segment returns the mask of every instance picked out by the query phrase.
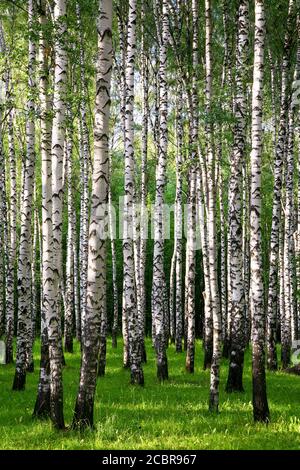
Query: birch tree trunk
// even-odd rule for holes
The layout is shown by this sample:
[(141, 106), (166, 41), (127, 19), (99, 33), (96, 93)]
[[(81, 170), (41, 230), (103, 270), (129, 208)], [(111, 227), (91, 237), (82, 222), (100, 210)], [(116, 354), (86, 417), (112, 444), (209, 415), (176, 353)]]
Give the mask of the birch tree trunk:
[[(2, 77), (0, 77), (0, 220), (4, 220), (5, 214), (3, 209), (5, 200), (5, 162), (3, 145), (2, 126), (3, 113), (2, 112), (2, 107), (4, 100), (4, 93), (2, 85)], [(4, 228), (2, 223), (0, 226), (0, 337), (1, 339), (5, 329), (4, 287), (5, 272), (4, 253)], [(0, 21), (0, 52), (1, 56), (4, 56), (5, 50), (5, 44), (2, 24)], [(11, 354), (11, 361), (12, 359), (12, 352)]]
[(41, 145), (42, 189), (42, 219), (41, 232), (42, 236), (41, 257), (41, 281), (42, 285), (41, 318), (41, 351), (40, 372), (37, 396), (34, 409), (34, 416), (43, 418), (50, 416), (50, 368), (48, 334), (48, 319), (52, 318), (54, 308), (53, 303), (53, 266), (52, 251), (53, 247), (52, 230), (52, 199), (51, 180), (52, 176), (51, 161), (51, 121), (49, 87), (49, 68), (47, 56), (48, 43), (45, 30), (48, 20), (46, 12), (46, 0), (41, 0), (39, 7), (39, 21), (41, 29), (39, 41), (39, 89), (40, 111)]
[(87, 274), (88, 252), (88, 237), (89, 215), (89, 189), (88, 185), (89, 181), (89, 159), (90, 155), (89, 148), (89, 136), (87, 122), (87, 98), (85, 64), (84, 42), (81, 21), (81, 12), (79, 3), (76, 3), (77, 22), (79, 30), (80, 52), (80, 70), (81, 86), (80, 113), (80, 146), (81, 188), (80, 224), (80, 246), (79, 250), (80, 254), (80, 297), (81, 301), (80, 304), (81, 322), (86, 314), (86, 304), (87, 298), (86, 294), (87, 288)]
[(129, 361), (131, 372), (131, 383), (135, 384), (144, 385), (144, 380), (143, 371), (141, 365), (141, 333), (140, 328), (139, 313), (137, 305), (137, 289), (135, 271), (139, 266), (135, 266), (134, 245), (134, 225), (135, 221), (134, 206), (135, 199), (134, 188), (134, 127), (133, 117), (134, 95), (134, 74), (136, 43), (136, 27), (137, 5), (136, 0), (129, 0), (129, 6), (128, 27), (127, 50), (125, 81), (126, 91), (125, 130), (125, 174), (124, 185), (125, 189), (124, 206), (123, 258), (124, 267), (123, 272), (124, 276), (123, 293), (123, 316), (127, 319), (129, 347)]
[(231, 157), (231, 169), (229, 193), (229, 219), (228, 250), (230, 262), (229, 267), (229, 287), (231, 327), (229, 370), (226, 388), (226, 392), (243, 391), (243, 385), (242, 381), (245, 343), (245, 327), (244, 304), (245, 298), (243, 276), (243, 191), (243, 162), (245, 158), (246, 132), (246, 114), (247, 108), (246, 93), (247, 66), (249, 39), (249, 2), (245, 0), (239, 2), (237, 55), (236, 70), (236, 94), (234, 102), (235, 125), (233, 150)]
[(74, 326), (73, 322), (74, 314), (74, 300), (75, 296), (74, 287), (74, 241), (75, 235), (74, 218), (73, 214), (75, 209), (74, 207), (72, 183), (72, 170), (73, 132), (73, 127), (71, 123), (72, 117), (70, 111), (68, 114), (69, 122), (66, 148), (67, 156), (67, 185), (68, 189), (67, 204), (68, 217), (67, 238), (67, 248), (66, 271), (66, 285), (65, 302), (66, 310), (65, 308), (64, 338), (65, 342), (64, 346), (66, 351), (73, 354), (73, 336)]
[(207, 189), (206, 164), (204, 156), (201, 156), (200, 161), (200, 168), (197, 169), (197, 197), (198, 211), (200, 230), (203, 264), (204, 284), (203, 299), (204, 297), (204, 329), (203, 333), (204, 349), (204, 360), (203, 369), (205, 370), (211, 367), (213, 348), (213, 336), (212, 313), (211, 295), (208, 250), (208, 243), (207, 220), (205, 207), (207, 207)]
[(53, 243), (52, 248), (53, 284), (51, 294), (51, 311), (48, 309), (46, 313), (48, 331), (50, 366), (51, 412), (51, 417), (54, 425), (58, 428), (64, 428), (63, 405), (62, 360), (63, 355), (62, 348), (61, 314), (60, 307), (62, 291), (61, 287), (62, 273), (62, 219), (63, 197), (63, 172), (64, 154), (66, 111), (65, 95), (66, 91), (67, 69), (67, 56), (65, 48), (66, 16), (66, 0), (56, 0), (54, 4), (55, 50), (54, 81), (53, 111), (52, 140), (51, 158), (52, 162), (52, 215), (53, 233), (52, 231)]
[(182, 199), (183, 179), (182, 175), (183, 155), (183, 135), (182, 112), (182, 86), (179, 87), (177, 102), (176, 127), (177, 140), (176, 157), (176, 188), (175, 211), (175, 238), (174, 242), (175, 246), (175, 274), (176, 278), (175, 291), (175, 338), (176, 352), (182, 352), (183, 324), (183, 287), (182, 283), (183, 271), (183, 251), (182, 232), (183, 218)]
[(38, 228), (39, 224), (38, 217), (38, 211), (36, 206), (37, 202), (36, 195), (36, 185), (34, 182), (34, 191), (33, 189), (34, 197), (33, 220), (33, 236), (32, 249), (31, 272), (32, 283), (31, 296), (31, 331), (29, 331), (30, 336), (29, 351), (27, 359), (27, 372), (34, 372), (33, 351), (36, 335), (36, 324), (38, 308), (39, 304), (38, 299), (38, 279), (37, 275), (38, 269), (37, 263), (38, 257), (38, 249), (39, 237)]
[(156, 187), (155, 191), (154, 224), (154, 243), (153, 266), (152, 297), (152, 321), (154, 322), (155, 340), (155, 345), (157, 364), (157, 376), (160, 382), (168, 378), (168, 364), (166, 350), (167, 346), (165, 324), (165, 284), (164, 261), (164, 196), (166, 181), (166, 165), (168, 142), (168, 129), (167, 125), (168, 109), (168, 98), (166, 76), (166, 68), (168, 37), (169, 33), (168, 28), (168, 14), (167, 1), (163, 0), (162, 7), (162, 34), (159, 47), (159, 139), (158, 161), (156, 168)]
[(187, 318), (187, 343), (186, 370), (192, 374), (194, 371), (195, 340), (195, 288), (196, 266), (196, 173), (196, 167), (198, 163), (197, 147), (198, 135), (198, 97), (197, 86), (198, 82), (197, 78), (198, 74), (198, 8), (199, 10), (198, 0), (192, 0), (192, 56), (193, 60), (192, 83), (192, 94), (191, 98), (190, 123), (191, 128), (190, 133), (190, 143), (191, 151), (189, 175), (189, 194), (188, 205), (187, 228), (187, 237), (186, 256), (187, 260), (186, 279), (186, 288), (185, 311)]
[(35, 160), (35, 121), (34, 117), (35, 111), (34, 95), (35, 81), (35, 70), (36, 50), (33, 35), (33, 23), (35, 12), (34, 0), (28, 0), (28, 7), (29, 50), (28, 75), (28, 88), (26, 133), (26, 159), (24, 167), (24, 177), (23, 196), (21, 214), (21, 223), (20, 244), (18, 264), (18, 307), (17, 340), (16, 369), (13, 384), (13, 390), (25, 390), (26, 370), (27, 363), (31, 361), (31, 261), (32, 239), (31, 233), (32, 225), (34, 176)]
[(293, 337), (292, 331), (292, 327), (294, 315), (293, 289), (294, 265), (294, 239), (293, 235), (294, 231), (294, 200), (293, 189), (294, 161), (294, 129), (295, 107), (292, 102), (289, 113), (288, 134), (286, 168), (285, 183), (286, 193), (284, 215), (284, 230), (283, 253), (283, 272), (284, 294), (284, 307), (281, 313), (283, 326), (281, 339), (282, 353), (282, 366), (284, 370), (289, 367), (291, 360), (291, 349)]
[[(81, 322), (80, 305), (79, 278), (78, 255), (77, 244), (78, 246), (77, 239), (77, 234), (75, 229), (73, 244), (73, 267), (74, 277), (73, 281), (74, 285), (74, 302), (75, 322), (76, 334), (76, 338), (81, 344)], [(73, 224), (76, 228), (76, 213), (74, 210), (73, 217)]]
[(87, 307), (83, 325), (82, 358), (79, 389), (76, 402), (72, 427), (77, 428), (93, 427), (93, 413), (99, 349), (99, 335), (103, 314), (106, 309), (106, 246), (105, 235), (102, 217), (107, 215), (108, 191), (108, 169), (110, 99), (110, 92), (112, 61), (112, 2), (108, 0), (101, 0), (99, 4), (97, 29), (98, 33), (98, 49), (96, 77), (95, 125), (94, 130), (94, 167), (93, 165), (91, 219), (89, 233), (88, 270), (87, 291)]
[[(10, 109), (8, 119), (8, 133), (9, 155), (10, 192), (9, 232), (10, 236), (8, 254), (8, 260), (6, 276), (6, 336), (6, 363), (8, 364), (13, 362), (13, 343), (14, 323), (15, 301), (15, 266), (17, 250), (17, 189), (16, 164), (14, 134), (14, 113), (13, 108)], [(8, 92), (10, 98), (10, 90), (11, 84), (8, 80)], [(8, 105), (13, 106), (12, 102)]]
[(207, 122), (206, 127), (207, 165), (207, 185), (208, 189), (207, 196), (207, 227), (208, 249), (209, 276), (211, 300), (211, 304), (213, 328), (213, 349), (210, 380), (209, 410), (217, 413), (219, 404), (219, 372), (221, 356), (221, 337), (222, 333), (221, 326), (217, 272), (217, 250), (216, 227), (216, 192), (215, 169), (215, 159), (213, 145), (213, 130), (210, 120), (212, 93), (212, 56), (211, 52), (212, 40), (212, 23), (211, 0), (205, 0), (205, 27), (206, 32), (205, 43), (206, 85), (205, 93)]
[[(127, 97), (127, 89), (126, 84), (125, 75), (127, 52), (127, 42), (128, 38), (125, 34), (125, 24), (128, 19), (126, 16), (125, 20), (122, 15), (121, 9), (117, 10), (118, 19), (120, 56), (121, 56), (120, 75), (120, 88), (121, 98), (120, 103), (121, 123), (123, 135), (124, 145), (124, 155), (125, 153), (125, 142), (126, 138), (125, 131), (126, 101)], [(128, 319), (127, 310), (123, 308), (123, 303), (124, 301), (122, 297), (122, 325), (123, 347), (123, 364), (124, 368), (129, 368), (130, 364), (129, 357), (129, 342)], [(124, 279), (123, 281), (123, 288), (124, 286)]]
[(262, 99), (264, 67), (265, 23), (265, 13), (263, 0), (255, 0), (255, 31), (254, 54), (253, 82), (252, 93), (252, 147), (250, 160), (251, 164), (251, 191), (250, 214), (250, 265), (251, 269), (250, 288), (250, 303), (252, 323), (252, 365), (253, 399), (253, 415), (255, 421), (269, 422), (269, 412), (266, 389), (265, 364), (265, 354), (264, 350), (265, 342), (265, 322), (264, 305), (262, 251), (261, 218), (261, 179), (262, 137), (262, 125), (263, 103)]
[(141, 350), (143, 363), (147, 361), (144, 337), (145, 335), (146, 311), (146, 296), (145, 279), (146, 265), (148, 229), (147, 221), (148, 221), (147, 197), (148, 191), (148, 177), (147, 173), (148, 151), (148, 138), (149, 116), (149, 63), (148, 54), (145, 37), (145, 24), (146, 20), (145, 5), (145, 1), (142, 2), (142, 16), (141, 21), (142, 25), (142, 68), (141, 72), (142, 86), (142, 152), (141, 172), (142, 174), (141, 185), (141, 207), (140, 218), (141, 222), (140, 235), (140, 263), (139, 267), (140, 273), (140, 290), (139, 294), (140, 300), (140, 310), (141, 332), (142, 336), (141, 341)]
[[(296, 275), (296, 284), (297, 302), (296, 315), (298, 323), (298, 339), (300, 335), (300, 302), (299, 298), (300, 284), (300, 130), (298, 130), (298, 165), (297, 172), (298, 176), (297, 195), (297, 211), (295, 239)], [(296, 64), (294, 86), (294, 94), (292, 99), (295, 99), (299, 91), (296, 84), (299, 84), (300, 76), (300, 18), (299, 14), (297, 18), (298, 40), (297, 55)], [(298, 106), (299, 109), (299, 103)], [(299, 125), (299, 119), (298, 122)]]
[(274, 164), (274, 183), (273, 202), (272, 223), (270, 243), (270, 258), (269, 283), (267, 313), (267, 361), (268, 369), (272, 370), (276, 370), (278, 366), (276, 348), (276, 330), (278, 303), (278, 265), (279, 243), (279, 233), (281, 209), (282, 202), (281, 197), (283, 174), (283, 164), (286, 141), (287, 137), (288, 115), (288, 108), (290, 61), (293, 23), (294, 0), (289, 0), (289, 10), (284, 47), (284, 52), (281, 69), (282, 74), (281, 81), (281, 100), (279, 124), (278, 136)]
[(112, 263), (113, 301), (113, 314), (112, 337), (112, 347), (115, 348), (117, 347), (117, 342), (119, 315), (119, 298), (117, 278), (117, 259), (115, 238), (114, 227), (113, 211), (112, 198), (112, 164), (111, 151), (109, 157), (109, 192), (108, 197), (109, 209), (109, 226)]

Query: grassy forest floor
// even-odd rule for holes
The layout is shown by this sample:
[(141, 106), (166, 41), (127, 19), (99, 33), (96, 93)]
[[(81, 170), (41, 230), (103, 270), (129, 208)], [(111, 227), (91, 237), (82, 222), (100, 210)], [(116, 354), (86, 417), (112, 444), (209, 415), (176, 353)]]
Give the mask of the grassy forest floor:
[[(144, 368), (146, 386), (142, 389), (129, 385), (129, 372), (122, 368), (122, 345), (120, 340), (116, 350), (112, 350), (109, 340), (107, 356), (107, 372), (105, 377), (98, 380), (95, 409), (95, 420), (96, 428), (94, 432), (88, 431), (83, 434), (74, 431), (58, 432), (54, 430), (49, 422), (35, 422), (31, 417), (36, 395), (38, 377), (39, 343), (35, 345), (36, 371), (32, 374), (28, 374), (26, 392), (12, 392), (11, 388), (14, 374), (14, 365), (0, 367), (0, 449), (300, 449), (300, 377), (285, 374), (281, 372), (268, 373), (268, 394), (271, 413), (271, 423), (267, 426), (253, 423), (251, 401), (251, 364), (249, 351), (246, 356), (244, 379), (245, 393), (228, 395), (224, 390), (227, 372), (227, 361), (223, 360), (221, 376), (220, 401), (220, 415), (212, 416), (207, 410), (209, 383), (209, 371), (202, 371), (203, 357), (201, 343), (197, 342), (195, 375), (188, 375), (184, 369), (185, 354), (176, 354), (172, 346), (168, 349), (170, 381), (162, 385), (157, 382), (155, 374), (155, 358), (150, 341), (147, 342), (148, 362)], [(78, 384), (80, 360), (80, 350), (76, 343), (74, 355), (66, 354), (66, 366), (64, 370), (64, 386), (65, 418), (68, 425), (71, 421)]]

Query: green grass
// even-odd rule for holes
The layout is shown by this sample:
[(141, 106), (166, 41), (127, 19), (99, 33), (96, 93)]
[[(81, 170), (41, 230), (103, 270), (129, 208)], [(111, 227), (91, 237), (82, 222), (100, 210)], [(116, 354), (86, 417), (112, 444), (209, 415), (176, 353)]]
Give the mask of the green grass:
[[(96, 428), (94, 432), (88, 431), (83, 434), (72, 431), (59, 432), (53, 429), (50, 423), (33, 421), (31, 417), (36, 395), (38, 375), (39, 344), (35, 348), (36, 372), (27, 375), (26, 392), (12, 392), (11, 388), (14, 372), (14, 366), (0, 366), (0, 449), (300, 449), (300, 377), (278, 373), (267, 373), (269, 405), (271, 412), (271, 422), (268, 426), (253, 423), (251, 401), (251, 368), (249, 351), (246, 356), (244, 379), (245, 393), (228, 395), (224, 390), (227, 372), (227, 361), (222, 362), (220, 393), (220, 415), (211, 415), (207, 409), (209, 382), (209, 371), (202, 371), (203, 354), (200, 342), (197, 342), (195, 375), (188, 375), (184, 369), (185, 354), (175, 354), (173, 346), (169, 346), (168, 355), (170, 380), (161, 386), (157, 381), (155, 374), (155, 359), (153, 349), (148, 341), (148, 363), (144, 366), (145, 380), (145, 388), (134, 387), (129, 384), (129, 372), (122, 368), (122, 346), (120, 340), (116, 351), (108, 343), (107, 368), (106, 376), (98, 380), (95, 408), (95, 420)], [(80, 356), (77, 344), (75, 354), (66, 354), (66, 366), (64, 370), (64, 386), (65, 418), (68, 425), (71, 421), (78, 384)]]

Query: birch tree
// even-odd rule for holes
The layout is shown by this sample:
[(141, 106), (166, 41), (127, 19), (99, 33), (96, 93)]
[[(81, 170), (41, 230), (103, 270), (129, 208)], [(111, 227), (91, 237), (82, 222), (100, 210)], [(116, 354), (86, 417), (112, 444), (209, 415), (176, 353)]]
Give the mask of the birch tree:
[(197, 89), (198, 61), (198, 10), (199, 6), (197, 0), (192, 0), (192, 59), (193, 63), (192, 72), (192, 92), (190, 108), (190, 143), (191, 153), (189, 173), (189, 190), (188, 205), (187, 228), (186, 263), (186, 283), (185, 314), (187, 318), (187, 345), (186, 370), (192, 373), (194, 372), (195, 338), (195, 287), (196, 265), (196, 169), (198, 157), (197, 152), (198, 148), (197, 144), (198, 138), (198, 93)]
[(243, 391), (242, 377), (243, 371), (245, 340), (245, 326), (244, 305), (245, 297), (243, 279), (243, 231), (242, 227), (243, 205), (242, 201), (243, 195), (243, 161), (245, 157), (246, 135), (246, 113), (247, 109), (246, 96), (247, 63), (249, 39), (249, 1), (240, 0), (239, 5), (236, 74), (236, 95), (234, 101), (234, 111), (236, 122), (234, 132), (234, 141), (231, 159), (231, 171), (229, 193), (229, 224), (228, 240), (229, 266), (229, 294), (230, 302), (229, 307), (231, 320), (230, 345), (229, 371), (226, 389), (228, 392), (235, 391)]
[(161, 382), (168, 378), (168, 364), (166, 351), (167, 343), (165, 324), (166, 323), (165, 296), (164, 250), (164, 196), (166, 181), (166, 165), (168, 142), (168, 127), (167, 123), (168, 111), (168, 95), (166, 73), (167, 50), (169, 30), (168, 29), (168, 14), (167, 1), (163, 0), (162, 5), (162, 33), (159, 42), (159, 138), (158, 159), (156, 167), (156, 183), (155, 196), (154, 217), (153, 221), (154, 225), (154, 242), (153, 265), (152, 294), (151, 298), (152, 302), (152, 320), (154, 324), (155, 345), (157, 364), (157, 377)]
[(106, 308), (106, 242), (102, 233), (101, 237), (101, 213), (107, 211), (108, 193), (108, 170), (110, 99), (110, 92), (112, 61), (112, 2), (108, 0), (103, 0), (99, 2), (97, 29), (98, 33), (98, 51), (96, 67), (96, 89), (95, 112), (94, 141), (94, 160), (92, 181), (91, 214), (89, 233), (88, 271), (87, 288), (87, 304), (86, 315), (83, 321), (83, 328), (82, 357), (79, 388), (75, 408), (72, 427), (76, 428), (93, 427), (93, 413), (99, 349), (99, 334), (103, 312)]
[(128, 28), (126, 68), (125, 75), (126, 98), (125, 115), (125, 170), (124, 185), (125, 189), (124, 204), (123, 260), (124, 265), (123, 272), (123, 316), (127, 318), (129, 346), (129, 360), (131, 372), (131, 383), (144, 385), (144, 377), (141, 362), (141, 336), (139, 316), (139, 311), (137, 307), (137, 289), (135, 271), (139, 267), (135, 265), (134, 244), (134, 226), (135, 222), (134, 205), (135, 200), (134, 155), (134, 135), (133, 116), (134, 94), (134, 74), (136, 43), (136, 28), (137, 4), (135, 0), (129, 0)]
[[(12, 93), (12, 85), (10, 65), (6, 57), (6, 64), (7, 68), (6, 77), (6, 98), (8, 110), (8, 121), (7, 123), (8, 131), (9, 172), (10, 186), (9, 197), (10, 203), (8, 219), (8, 250), (6, 276), (5, 307), (5, 329), (6, 351), (6, 364), (13, 363), (13, 344), (14, 324), (15, 302), (15, 266), (17, 251), (17, 186), (16, 163), (15, 147), (14, 128), (14, 118), (15, 114)], [(3, 52), (5, 52), (5, 44), (3, 32), (0, 32), (2, 39), (2, 44)], [(5, 257), (2, 255), (2, 262), (4, 262)], [(4, 236), (4, 230), (2, 235)]]
[(41, 256), (41, 263), (42, 267), (41, 272), (42, 291), (41, 308), (41, 349), (40, 372), (39, 378), (38, 391), (33, 414), (37, 417), (50, 417), (50, 368), (47, 320), (52, 317), (53, 311), (53, 290), (52, 237), (52, 199), (51, 180), (52, 176), (51, 159), (51, 116), (50, 112), (51, 108), (49, 88), (49, 68), (47, 52), (49, 46), (45, 31), (47, 24), (46, 0), (42, 0), (39, 5), (39, 11), (38, 9), (40, 30), (38, 59), (39, 61), (39, 91), (40, 113), (41, 145), (42, 196), (42, 212), (41, 233), (42, 237)]
[(35, 105), (34, 98), (36, 49), (33, 34), (33, 24), (35, 12), (35, 5), (34, 0), (28, 0), (28, 11), (29, 47), (28, 52), (29, 56), (28, 65), (28, 95), (26, 111), (26, 158), (23, 170), (24, 174), (23, 198), (21, 208), (21, 224), (20, 243), (18, 265), (18, 307), (17, 340), (16, 369), (13, 384), (13, 390), (23, 390), (25, 387), (27, 361), (31, 362), (31, 358), (26, 357), (32, 355), (31, 346), (31, 264), (32, 237), (31, 232), (32, 228), (33, 200), (35, 157)]
[(66, 0), (56, 0), (54, 4), (54, 24), (55, 32), (54, 51), (55, 55), (54, 76), (52, 141), (51, 145), (52, 175), (51, 181), (52, 215), (52, 232), (49, 236), (51, 237), (51, 252), (52, 258), (50, 262), (53, 270), (51, 291), (47, 293), (52, 307), (46, 310), (46, 318), (48, 331), (50, 366), (51, 418), (56, 428), (64, 428), (63, 405), (62, 360), (62, 346), (60, 301), (61, 301), (62, 255), (62, 218), (63, 196), (63, 171), (66, 115), (66, 105), (65, 100), (67, 72), (67, 56), (65, 47), (66, 19)]
[(81, 96), (80, 99), (80, 118), (79, 122), (80, 136), (80, 169), (81, 191), (80, 220), (80, 241), (79, 245), (80, 261), (80, 292), (81, 306), (80, 310), (82, 319), (85, 317), (86, 311), (86, 305), (87, 273), (88, 251), (88, 236), (89, 214), (89, 156), (89, 135), (87, 123), (87, 98), (85, 64), (85, 60), (84, 41), (81, 20), (81, 11), (79, 3), (76, 3), (77, 22), (79, 31), (79, 38), (80, 54), (79, 52), (80, 64)]
[(255, 421), (269, 422), (269, 412), (266, 389), (265, 364), (265, 332), (264, 295), (263, 285), (261, 218), (261, 191), (262, 125), (263, 103), (262, 96), (263, 88), (264, 66), (265, 26), (265, 12), (263, 0), (255, 0), (255, 29), (254, 52), (253, 82), (252, 89), (252, 146), (250, 159), (251, 173), (251, 180), (250, 221), (250, 267), (251, 271), (250, 284), (250, 305), (252, 321), (252, 375), (253, 397), (253, 415)]
[(68, 188), (67, 203), (68, 220), (67, 235), (67, 248), (66, 271), (66, 289), (65, 298), (66, 296), (65, 305), (66, 306), (65, 313), (65, 326), (64, 330), (65, 350), (68, 352), (73, 353), (73, 333), (74, 327), (73, 323), (74, 311), (74, 300), (75, 296), (74, 287), (74, 241), (75, 235), (74, 218), (73, 214), (75, 209), (74, 208), (72, 181), (72, 153), (73, 149), (72, 134), (73, 128), (72, 123), (72, 115), (70, 110), (68, 113), (68, 118), (69, 122), (68, 127), (66, 147), (67, 171), (67, 184)]
[(205, 90), (207, 123), (206, 126), (206, 140), (207, 152), (206, 156), (207, 166), (207, 224), (209, 275), (209, 285), (211, 297), (211, 302), (213, 329), (213, 349), (210, 380), (210, 390), (209, 407), (210, 411), (218, 411), (219, 399), (219, 371), (221, 355), (221, 322), (219, 306), (219, 298), (217, 274), (217, 251), (216, 228), (216, 192), (215, 169), (215, 159), (213, 145), (213, 130), (212, 125), (209, 120), (211, 110), (212, 90), (212, 19), (211, 4), (210, 0), (205, 0), (205, 32), (206, 30), (205, 43), (206, 86)]
[(269, 370), (276, 370), (278, 365), (277, 363), (276, 342), (276, 329), (278, 305), (278, 266), (279, 244), (279, 233), (282, 198), (283, 165), (288, 132), (287, 133), (288, 123), (288, 108), (289, 86), (290, 62), (292, 37), (293, 31), (293, 14), (295, 6), (294, 0), (290, 0), (286, 34), (284, 42), (284, 50), (281, 68), (281, 99), (278, 135), (274, 163), (274, 182), (273, 203), (272, 222), (270, 244), (270, 258), (269, 281), (267, 316), (267, 362)]

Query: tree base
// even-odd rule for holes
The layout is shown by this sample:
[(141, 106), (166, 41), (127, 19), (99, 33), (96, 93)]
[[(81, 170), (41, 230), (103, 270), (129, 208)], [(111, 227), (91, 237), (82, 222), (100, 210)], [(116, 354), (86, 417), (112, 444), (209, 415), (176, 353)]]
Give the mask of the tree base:
[(21, 391), (25, 390), (26, 378), (26, 372), (22, 371), (23, 372), (16, 371), (15, 374), (14, 378), (13, 385), (12, 389), (15, 391)]
[(209, 406), (209, 412), (210, 412), (214, 414), (219, 414), (219, 409), (218, 404), (216, 404), (211, 400), (210, 399)]
[(261, 409), (254, 409), (253, 412), (253, 417), (255, 422), (261, 422), (267, 424), (270, 422), (270, 414), (268, 408), (263, 410)]
[(94, 429), (93, 416), (93, 410), (94, 406), (92, 400), (79, 401), (77, 399), (75, 407), (74, 415), (71, 427), (71, 429), (76, 430), (82, 431), (88, 428)]
[(144, 386), (144, 377), (143, 370), (141, 369), (136, 369), (134, 370), (135, 371), (131, 370), (131, 378), (130, 383), (133, 385), (137, 385)]
[(165, 362), (163, 363), (157, 364), (157, 377), (160, 382), (162, 382), (166, 380), (168, 380), (168, 366), (167, 362)]
[(227, 382), (227, 384), (225, 390), (228, 393), (243, 393), (244, 391), (243, 385), (232, 382)]
[(51, 409), (51, 419), (53, 424), (56, 429), (63, 430), (65, 429), (64, 419), (63, 412), (63, 404), (61, 400), (54, 397), (51, 397), (50, 407)]
[(239, 350), (235, 347), (230, 354), (229, 365), (228, 377), (226, 387), (225, 389), (227, 393), (240, 392), (244, 392), (243, 383), (243, 372), (244, 358), (244, 354), (243, 350)]
[(50, 406), (50, 391), (48, 392), (38, 392), (38, 394), (35, 405), (33, 413), (33, 418), (44, 420), (48, 419), (51, 415)]

